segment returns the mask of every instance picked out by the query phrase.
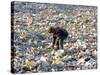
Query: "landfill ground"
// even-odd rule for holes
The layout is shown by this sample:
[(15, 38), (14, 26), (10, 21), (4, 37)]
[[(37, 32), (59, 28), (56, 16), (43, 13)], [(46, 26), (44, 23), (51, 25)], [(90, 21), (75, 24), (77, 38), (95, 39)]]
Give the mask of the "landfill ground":
[[(11, 63), (12, 69), (14, 72), (15, 73), (32, 73), (49, 72), (68, 71), (75, 70), (79, 70), (96, 69), (97, 67), (97, 7), (95, 6), (91, 6), (73, 5), (53, 4), (41, 3), (21, 2), (14, 2), (14, 6), (12, 6), (12, 8), (14, 7), (14, 15), (11, 16), (11, 19), (13, 16), (14, 20), (14, 26), (12, 26), (14, 29), (15, 30), (10, 32), (14, 33), (14, 40), (12, 39), (13, 43), (14, 41), (14, 45), (11, 46), (14, 47), (14, 50), (11, 50), (12, 55), (11, 56)], [(52, 42), (52, 34), (48, 33), (47, 29), (51, 26), (58, 26), (63, 28), (67, 30), (69, 34), (68, 38), (64, 41), (64, 49), (58, 49), (60, 50), (53, 49), (51, 48)]]

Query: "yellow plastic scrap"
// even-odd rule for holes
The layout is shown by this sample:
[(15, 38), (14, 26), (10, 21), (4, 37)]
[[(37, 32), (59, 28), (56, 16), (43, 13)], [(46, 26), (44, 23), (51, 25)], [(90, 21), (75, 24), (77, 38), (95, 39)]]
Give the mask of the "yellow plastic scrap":
[(27, 59), (25, 61), (25, 66), (26, 66), (30, 69), (32, 69), (32, 61)]
[(52, 64), (56, 64), (60, 61), (62, 61), (62, 57), (60, 56), (56, 56), (56, 60), (55, 58), (52, 62)]

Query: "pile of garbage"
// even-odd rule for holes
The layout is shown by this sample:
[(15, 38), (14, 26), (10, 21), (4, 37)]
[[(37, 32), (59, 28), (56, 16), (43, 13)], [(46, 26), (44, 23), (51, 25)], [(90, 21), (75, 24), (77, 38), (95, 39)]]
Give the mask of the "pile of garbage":
[[(34, 72), (32, 73), (43, 72), (53, 72), (58, 71), (77, 70), (96, 69), (97, 67), (97, 7), (93, 6), (80, 6), (68, 5), (52, 4), (48, 4), (42, 3), (44, 4), (39, 3), (21, 2), (15, 2), (15, 4), (14, 9), (15, 7), (14, 14), (14, 41), (14, 51), (14, 59), (12, 55), (12, 57), (11, 62), (14, 63), (13, 66), (15, 73), (27, 73)], [(52, 35), (47, 32), (47, 28), (51, 26), (58, 26), (63, 28), (67, 30), (69, 34), (68, 38), (64, 41), (64, 49), (54, 50), (56, 49), (51, 49), (52, 41)]]

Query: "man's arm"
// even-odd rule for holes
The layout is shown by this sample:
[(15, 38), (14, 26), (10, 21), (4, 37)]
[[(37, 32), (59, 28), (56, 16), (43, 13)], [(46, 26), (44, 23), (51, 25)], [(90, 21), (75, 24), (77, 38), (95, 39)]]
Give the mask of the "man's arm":
[(53, 49), (56, 42), (56, 38), (57, 39), (55, 35), (53, 35), (53, 40), (52, 47)]

